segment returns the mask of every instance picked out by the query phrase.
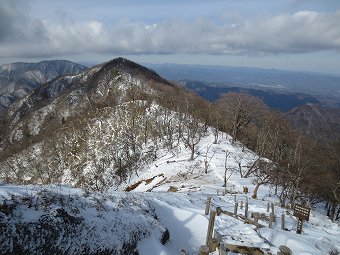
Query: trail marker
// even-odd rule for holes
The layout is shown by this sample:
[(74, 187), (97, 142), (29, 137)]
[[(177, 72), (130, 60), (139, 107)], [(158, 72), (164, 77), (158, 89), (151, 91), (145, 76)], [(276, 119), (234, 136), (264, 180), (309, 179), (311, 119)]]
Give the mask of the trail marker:
[(305, 220), (307, 221), (309, 220), (310, 212), (310, 208), (302, 206), (303, 205), (298, 205), (296, 204), (294, 208), (293, 216), (298, 217), (297, 231), (296, 232), (297, 234), (301, 234), (302, 232), (303, 221)]

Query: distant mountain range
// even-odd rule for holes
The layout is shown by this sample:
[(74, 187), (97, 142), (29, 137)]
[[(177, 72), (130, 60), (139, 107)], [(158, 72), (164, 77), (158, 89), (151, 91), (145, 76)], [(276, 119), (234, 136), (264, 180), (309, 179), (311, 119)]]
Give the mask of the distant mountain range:
[(214, 84), (203, 82), (188, 80), (182, 80), (177, 82), (177, 83), (190, 90), (195, 92), (202, 97), (207, 100), (211, 101), (215, 101), (223, 94), (231, 92), (245, 93), (261, 98), (265, 103), (268, 107), (281, 111), (286, 112), (296, 107), (301, 106), (307, 103), (311, 103), (316, 104), (320, 103), (317, 98), (310, 95), (305, 94), (301, 93), (287, 93), (280, 91), (269, 90), (261, 89), (256, 89), (241, 87), (232, 86), (228, 87), (214, 86)]
[[(292, 107), (306, 103), (315, 103), (315, 99), (321, 104), (330, 108), (340, 108), (340, 76), (336, 76), (313, 73), (285, 71), (274, 69), (268, 69), (241, 67), (218, 66), (196, 65), (160, 64), (145, 64), (167, 79), (177, 81), (181, 80), (190, 81), (189, 88), (197, 91), (200, 89), (193, 86), (193, 82), (197, 83), (197, 86), (201, 86), (200, 82), (205, 85), (204, 92), (200, 90), (200, 95), (210, 100), (215, 99), (219, 93), (226, 91), (231, 88), (237, 88), (248, 89), (248, 91), (263, 98), (273, 97), (273, 101), (286, 101), (293, 100), (292, 104), (289, 103), (279, 110), (287, 110), (287, 108)], [(281, 108), (276, 105), (274, 103), (274, 108)], [(302, 95), (301, 104), (298, 102)], [(265, 95), (269, 90), (270, 94)], [(275, 97), (275, 93), (280, 94)], [(264, 100), (268, 102), (269, 98)], [(305, 96), (308, 95), (313, 97)]]
[(25, 96), (39, 86), (57, 77), (70, 74), (76, 74), (88, 68), (87, 67), (69, 61), (61, 60), (54, 60), (50, 61), (44, 61), (37, 63), (17, 63), (7, 64), (0, 67), (0, 113), (6, 109), (16, 100)]
[(319, 105), (311, 104), (305, 104), (305, 105), (297, 107), (292, 110), (286, 114), (287, 117), (294, 127), (299, 130), (303, 133), (312, 138), (322, 142), (333, 142), (340, 139), (340, 110), (336, 109), (328, 109), (324, 108)]

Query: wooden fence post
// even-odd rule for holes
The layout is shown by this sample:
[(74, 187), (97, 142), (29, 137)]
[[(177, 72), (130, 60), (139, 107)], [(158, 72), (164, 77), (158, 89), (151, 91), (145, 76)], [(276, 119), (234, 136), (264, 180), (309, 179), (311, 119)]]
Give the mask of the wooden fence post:
[(268, 201), (267, 206), (267, 212), (269, 212), (270, 207), (270, 203)]
[(274, 217), (272, 213), (270, 213), (269, 220), (269, 228), (272, 228), (273, 226), (273, 217)]
[(219, 251), (219, 255), (228, 255), (229, 251), (228, 250), (223, 242), (220, 242)]
[(203, 245), (199, 247), (199, 255), (209, 255), (209, 247), (207, 245)]
[(284, 212), (281, 216), (281, 229), (284, 230), (285, 228), (285, 216)]
[(255, 215), (254, 213), (254, 220), (256, 228), (257, 230), (259, 227), (259, 223), (258, 225), (259, 216), (257, 212)]
[(214, 227), (215, 219), (216, 212), (213, 210), (211, 210), (210, 215), (209, 223), (207, 232), (206, 245), (209, 245), (209, 241), (212, 237)]
[(219, 242), (217, 238), (211, 238), (209, 241), (209, 246), (208, 244), (209, 248), (209, 252), (213, 252), (216, 251), (217, 248), (219, 244)]
[(275, 204), (271, 203), (271, 211), (273, 215), (275, 214), (274, 209), (274, 205)]
[(238, 205), (237, 201), (236, 203), (235, 201), (234, 210), (234, 215), (237, 215)]
[(292, 251), (286, 246), (283, 245), (279, 246), (279, 248), (280, 252), (284, 255), (291, 255), (292, 253)]
[(234, 194), (234, 201), (236, 204), (237, 201), (236, 194)]
[(245, 205), (245, 217), (248, 218), (248, 200)]
[(207, 199), (205, 211), (205, 215), (208, 215), (210, 210), (211, 198), (212, 197), (208, 197)]
[(243, 209), (243, 200), (242, 200), (240, 205), (240, 209)]

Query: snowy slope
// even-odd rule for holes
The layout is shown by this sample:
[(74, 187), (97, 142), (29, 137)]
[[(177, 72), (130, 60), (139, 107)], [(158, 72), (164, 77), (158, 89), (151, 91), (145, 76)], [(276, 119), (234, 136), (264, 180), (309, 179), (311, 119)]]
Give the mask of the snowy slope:
[[(191, 194), (199, 197), (202, 210), (204, 206), (205, 200), (208, 195), (213, 197), (212, 208), (219, 206), (224, 210), (232, 213), (234, 209), (234, 193), (239, 204), (239, 214), (244, 215), (244, 208), (240, 208), (241, 201), (245, 204), (247, 196), (249, 203), (249, 215), (253, 212), (258, 212), (269, 216), (267, 209), (268, 202), (275, 204), (275, 211), (276, 221), (272, 230), (268, 226), (268, 222), (259, 220), (261, 224), (267, 227), (256, 230), (255, 226), (225, 215), (218, 217), (215, 227), (223, 236), (224, 241), (230, 243), (257, 247), (268, 248), (275, 254), (279, 245), (285, 245), (292, 249), (295, 254), (331, 254), (340, 251), (340, 232), (339, 225), (326, 218), (322, 209), (312, 210), (309, 222), (304, 222), (302, 235), (296, 235), (297, 218), (292, 216), (293, 210), (279, 207), (279, 200), (275, 197), (273, 188), (266, 186), (261, 186), (259, 190), (258, 199), (252, 199), (251, 196), (255, 186), (252, 181), (253, 178), (240, 178), (238, 161), (240, 162), (244, 173), (258, 156), (245, 148), (240, 144), (236, 146), (231, 144), (231, 137), (226, 135), (220, 136), (219, 144), (213, 144), (214, 139), (212, 134), (201, 140), (194, 162), (189, 160), (190, 151), (183, 146), (178, 153), (161, 151), (159, 159), (136, 178), (132, 183), (141, 183), (133, 190), (138, 191), (147, 191), (162, 192), (172, 190), (182, 194)], [(228, 157), (227, 166), (228, 170), (227, 175), (231, 176), (227, 183), (227, 195), (221, 196), (224, 190), (223, 183), (226, 152), (230, 153)], [(286, 231), (281, 229), (281, 214), (285, 214), (286, 224)], [(211, 158), (207, 174), (204, 173), (205, 167), (204, 161)], [(245, 186), (249, 188), (249, 193), (244, 195), (243, 190)], [(202, 232), (202, 224), (196, 225), (197, 231)], [(191, 250), (196, 252), (199, 243)], [(205, 235), (200, 243), (205, 244)], [(189, 205), (175, 205), (181, 208)], [(201, 216), (202, 212), (191, 217)], [(167, 227), (173, 224), (165, 225)]]
[[(239, 164), (244, 172), (258, 156), (240, 145), (233, 146), (230, 142), (230, 137), (223, 134), (217, 144), (213, 144), (214, 138), (211, 134), (201, 140), (194, 160), (190, 161), (190, 150), (183, 145), (173, 151), (159, 150), (155, 162), (138, 171), (138, 175), (132, 176), (129, 183), (121, 184), (119, 192), (111, 190), (105, 193), (90, 193), (64, 186), (17, 186), (1, 184), (0, 189), (1, 255), (16, 247), (12, 244), (19, 243), (36, 254), (45, 254), (40, 247), (46, 247), (48, 230), (52, 229), (56, 236), (48, 243), (50, 247), (56, 247), (68, 254), (80, 254), (86, 250), (90, 254), (97, 254), (105, 249), (112, 252), (107, 254), (139, 254), (144, 255), (157, 254), (170, 255), (181, 254), (182, 248), (189, 254), (198, 254), (199, 246), (205, 244), (208, 219), (204, 212), (207, 195), (212, 197), (212, 210), (219, 205), (225, 211), (232, 213), (234, 209), (234, 194), (239, 203), (249, 200), (249, 213), (258, 212), (268, 217), (267, 202), (274, 202), (276, 220), (272, 229), (268, 227), (268, 222), (262, 219), (258, 222), (265, 227), (258, 229), (252, 224), (245, 224), (240, 217), (234, 217), (224, 214), (216, 217), (215, 228), (224, 242), (268, 249), (271, 254), (276, 254), (280, 245), (286, 245), (296, 254), (337, 254), (340, 250), (340, 229), (338, 223), (333, 223), (322, 215), (322, 209), (318, 208), (312, 210), (309, 222), (304, 222), (302, 235), (296, 235), (297, 218), (293, 217), (291, 209), (280, 208), (272, 188), (267, 186), (260, 187), (257, 200), (251, 198), (254, 187), (252, 178), (240, 179)], [(228, 152), (227, 175), (231, 175), (226, 187), (227, 193), (224, 197), (221, 193), (225, 190), (223, 186), (226, 152)], [(281, 230), (280, 218), (283, 213), (286, 217), (286, 230)], [(238, 207), (238, 215), (244, 215), (244, 208)], [(210, 161), (207, 173), (205, 173), (205, 160)], [(243, 194), (243, 186), (249, 187), (249, 193)], [(121, 192), (129, 187), (130, 192)], [(27, 233), (17, 229), (25, 229)], [(24, 237), (25, 242), (19, 240)], [(45, 228), (47, 222), (49, 227)]]
[[(189, 192), (198, 191), (202, 193), (216, 193), (217, 189), (221, 192), (225, 190), (222, 186), (224, 177), (225, 167), (225, 161), (226, 153), (229, 154), (227, 162), (228, 173), (231, 177), (227, 184), (227, 189), (231, 192), (242, 192), (244, 184), (249, 184), (249, 180), (243, 180), (239, 178), (239, 169), (238, 162), (241, 162), (242, 171), (246, 171), (251, 164), (259, 157), (256, 154), (240, 145), (236, 146), (231, 144), (231, 137), (221, 133), (220, 139), (218, 143), (214, 145), (214, 138), (212, 134), (212, 130), (209, 130), (209, 134), (202, 138), (197, 148), (194, 160), (189, 160), (191, 151), (182, 144), (171, 151), (163, 150), (159, 150), (157, 154), (157, 158), (152, 164), (145, 167), (131, 180), (127, 187), (132, 186), (140, 182), (140, 184), (132, 190), (137, 191), (166, 191), (171, 187), (175, 187), (182, 192)], [(208, 161), (207, 175), (205, 173), (205, 161)]]

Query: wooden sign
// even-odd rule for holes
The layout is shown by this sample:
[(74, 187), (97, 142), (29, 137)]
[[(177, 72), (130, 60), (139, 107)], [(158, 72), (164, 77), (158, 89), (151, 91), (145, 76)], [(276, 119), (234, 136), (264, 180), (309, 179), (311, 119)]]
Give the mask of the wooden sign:
[(302, 232), (302, 231), (303, 220), (309, 220), (310, 212), (310, 208), (302, 206), (303, 205), (295, 205), (293, 215), (294, 216), (298, 217), (297, 232), (297, 234), (301, 234)]
[(310, 208), (301, 206), (302, 205), (295, 205), (293, 215), (294, 216), (298, 217), (301, 220), (307, 220), (307, 221), (309, 220), (310, 212)]

